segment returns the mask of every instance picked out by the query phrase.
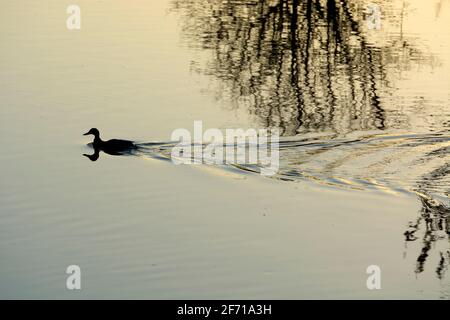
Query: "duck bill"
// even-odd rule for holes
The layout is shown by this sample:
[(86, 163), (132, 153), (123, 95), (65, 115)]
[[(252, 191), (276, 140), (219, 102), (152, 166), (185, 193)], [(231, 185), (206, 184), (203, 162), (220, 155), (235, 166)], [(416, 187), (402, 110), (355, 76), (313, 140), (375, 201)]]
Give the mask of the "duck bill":
[(89, 135), (91, 133), (88, 132), (86, 133), (84, 133), (83, 136)]

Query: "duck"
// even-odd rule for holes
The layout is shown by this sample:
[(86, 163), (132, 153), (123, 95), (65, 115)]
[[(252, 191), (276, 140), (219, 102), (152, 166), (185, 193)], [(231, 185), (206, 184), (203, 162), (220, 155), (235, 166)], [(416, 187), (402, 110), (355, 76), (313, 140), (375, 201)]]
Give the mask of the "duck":
[(113, 155), (121, 155), (126, 154), (133, 150), (138, 148), (133, 141), (117, 139), (112, 139), (107, 141), (103, 141), (100, 137), (100, 131), (96, 128), (92, 128), (84, 134), (84, 136), (89, 135), (94, 135), (94, 139), (92, 143), (92, 147), (97, 151), (103, 151), (106, 153)]

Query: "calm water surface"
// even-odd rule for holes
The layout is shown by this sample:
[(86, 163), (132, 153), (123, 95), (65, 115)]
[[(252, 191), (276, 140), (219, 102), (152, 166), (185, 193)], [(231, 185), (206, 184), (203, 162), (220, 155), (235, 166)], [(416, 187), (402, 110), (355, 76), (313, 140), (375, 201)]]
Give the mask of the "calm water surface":
[[(0, 13), (0, 144), (0, 298), (327, 298), (450, 298), (450, 225), (450, 0), (376, 1), (382, 12), (382, 28), (368, 29), (365, 1), (253, 0), (218, 1), (208, 0), (183, 0), (94, 2), (81, 0), (82, 28), (78, 31), (66, 30), (66, 4), (55, 0), (37, 1), (2, 1)], [(279, 128), (281, 133), (279, 174), (263, 178), (254, 167), (177, 166), (166, 160), (171, 143), (149, 147), (135, 155), (118, 158), (102, 153), (95, 163), (81, 155), (92, 153), (81, 133), (98, 126), (104, 138), (123, 138), (146, 142), (168, 142), (174, 128), (193, 129), (193, 120), (203, 120), (205, 128)], [(82, 291), (66, 290), (66, 268), (74, 263), (82, 269)], [(382, 290), (366, 289), (366, 267), (375, 264), (382, 268)]]

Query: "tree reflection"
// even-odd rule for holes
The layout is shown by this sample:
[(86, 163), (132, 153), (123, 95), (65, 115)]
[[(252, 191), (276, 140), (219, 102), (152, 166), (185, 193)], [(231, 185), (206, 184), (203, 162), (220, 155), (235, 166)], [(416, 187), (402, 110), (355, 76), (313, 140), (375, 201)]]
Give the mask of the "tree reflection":
[[(432, 190), (441, 185), (447, 196), (450, 194), (449, 186), (450, 164), (446, 163), (423, 176), (418, 186), (419, 195), (422, 205), (420, 215), (415, 222), (411, 222), (409, 228), (404, 234), (406, 242), (416, 241), (420, 239), (422, 248), (416, 262), (416, 273), (420, 273), (424, 271), (427, 260), (438, 241), (442, 241), (450, 243), (450, 208), (433, 198), (427, 191)], [(439, 279), (443, 278), (450, 264), (450, 250), (441, 250), (439, 252), (439, 259), (438, 264), (435, 270), (436, 275)], [(448, 148), (441, 148), (427, 155), (428, 157), (433, 156), (442, 156), (448, 154)], [(422, 236), (418, 236), (421, 230)]]
[[(419, 240), (419, 236), (417, 234), (421, 228), (423, 231), (423, 236), (420, 238), (422, 243), (422, 248), (417, 260), (415, 273), (422, 273), (425, 269), (425, 265), (435, 242), (440, 240), (449, 241), (450, 239), (450, 209), (440, 204), (435, 204), (432, 200), (425, 198), (421, 198), (422, 204), (421, 214), (415, 222), (410, 224), (409, 229), (404, 233), (406, 242)], [(441, 250), (439, 253), (440, 258), (435, 270), (436, 276), (440, 279), (442, 279), (450, 264), (450, 250)]]
[(176, 0), (172, 3), (175, 9), (183, 14), (183, 32), (192, 46), (209, 49), (214, 56), (200, 72), (213, 75), (222, 81), (220, 90), (230, 97), (236, 106), (245, 107), (266, 127), (279, 127), (283, 135), (293, 135), (303, 132), (332, 130), (338, 133), (344, 133), (356, 130), (382, 129), (401, 126), (404, 119), (396, 112), (387, 111), (383, 105), (381, 95), (394, 89), (389, 82), (389, 65), (397, 65), (396, 70), (407, 68), (410, 60), (401, 56), (419, 54), (400, 36), (384, 46), (375, 45), (367, 40), (362, 31), (365, 27), (365, 7), (358, 1), (353, 2), (330, 0), (274, 0), (270, 1), (248, 0), (219, 1), (213, 0)]
[[(366, 24), (366, 7), (363, 1), (325, 0), (172, 0), (173, 9), (182, 15), (182, 31), (190, 46), (209, 51), (213, 56), (203, 65), (197, 63), (198, 71), (219, 80), (219, 92), (237, 107), (247, 109), (262, 126), (279, 128), (283, 136), (291, 136), (312, 132), (331, 132), (343, 134), (359, 130), (381, 130), (407, 127), (409, 120), (403, 109), (420, 110), (424, 103), (424, 98), (404, 99), (396, 94), (395, 81), (403, 71), (408, 71), (415, 65), (427, 63), (431, 65), (436, 62), (431, 55), (420, 51), (415, 47), (413, 38), (404, 36), (403, 20), (407, 13), (407, 5), (402, 1), (400, 11), (393, 10), (391, 1), (382, 1), (383, 21), (397, 27), (397, 31), (386, 40), (374, 41), (369, 34)], [(449, 238), (449, 215), (446, 206), (435, 205), (426, 198), (421, 198), (423, 206), (420, 217), (405, 234), (406, 241), (416, 241), (417, 230), (424, 227), (423, 248), (417, 260), (417, 273), (422, 272), (433, 242), (443, 237), (436, 235), (445, 229), (445, 237)], [(450, 261), (449, 252), (443, 250), (436, 272), (438, 277), (442, 277)]]

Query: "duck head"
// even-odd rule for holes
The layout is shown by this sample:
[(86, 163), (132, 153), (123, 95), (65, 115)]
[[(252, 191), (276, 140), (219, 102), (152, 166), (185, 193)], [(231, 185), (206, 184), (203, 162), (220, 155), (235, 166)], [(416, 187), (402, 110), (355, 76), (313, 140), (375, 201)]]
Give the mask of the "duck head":
[(100, 134), (98, 129), (96, 128), (91, 128), (89, 131), (82, 135), (92, 135), (90, 134), (94, 135), (95, 138), (100, 138)]

